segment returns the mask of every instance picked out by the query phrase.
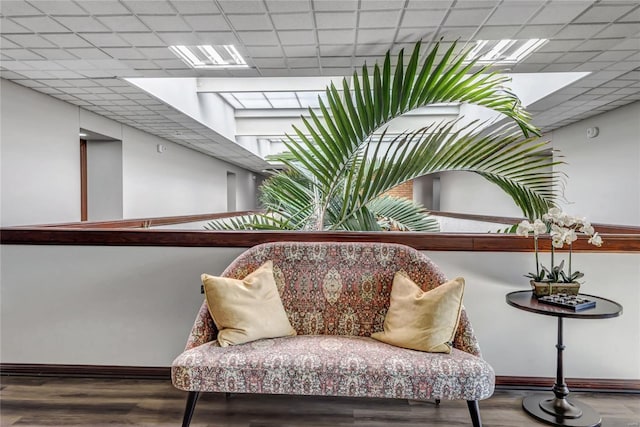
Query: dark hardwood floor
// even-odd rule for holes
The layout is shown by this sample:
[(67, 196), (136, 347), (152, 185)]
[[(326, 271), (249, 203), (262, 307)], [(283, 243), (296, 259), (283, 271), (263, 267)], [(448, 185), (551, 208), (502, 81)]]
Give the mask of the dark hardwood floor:
[[(2, 376), (0, 380), (0, 425), (5, 426), (49, 426), (72, 425), (95, 426), (180, 426), (187, 393), (172, 388), (170, 381), (152, 380)], [(438, 409), (433, 403), (397, 400), (249, 395), (233, 395), (229, 401), (221, 394), (204, 394), (197, 405), (191, 426), (240, 427), (350, 426), (374, 427), (413, 426), (470, 426), (470, 419), (465, 401), (443, 401)], [(640, 427), (640, 394), (572, 393), (573, 397), (588, 403), (603, 415), (603, 427)], [(531, 392), (525, 391), (497, 391), (493, 397), (480, 403), (481, 413), (485, 427), (508, 426), (544, 426), (528, 416), (521, 409), (522, 397)]]

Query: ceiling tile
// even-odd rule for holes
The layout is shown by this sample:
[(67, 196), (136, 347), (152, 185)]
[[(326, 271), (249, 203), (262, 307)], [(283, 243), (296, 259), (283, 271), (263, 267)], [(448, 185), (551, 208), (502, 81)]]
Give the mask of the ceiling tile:
[(205, 15), (187, 16), (183, 16), (183, 18), (192, 29), (196, 31), (228, 31), (231, 29), (222, 15), (216, 14), (218, 15)]
[(40, 60), (44, 58), (28, 50), (24, 49), (7, 49), (2, 51), (4, 52), (2, 53), (16, 60)]
[(149, 59), (172, 59), (176, 57), (168, 48), (164, 47), (139, 47), (137, 51)]
[(488, 25), (510, 25), (523, 24), (528, 21), (532, 14), (538, 10), (542, 3), (538, 2), (520, 2), (517, 4), (507, 4), (503, 5), (494, 11), (486, 23)]
[[(68, 33), (69, 29), (61, 25), (53, 19), (46, 16), (38, 16), (34, 17), (18, 17), (12, 18), (13, 21), (22, 26), (34, 32), (41, 33)], [(2, 28), (3, 32), (11, 32), (8, 29)]]
[(593, 61), (620, 61), (626, 59), (638, 51), (623, 51), (625, 50), (617, 51), (613, 50), (611, 51), (606, 51), (591, 59)]
[(155, 0), (151, 1), (147, 0), (124, 0), (123, 2), (126, 7), (130, 9), (133, 13), (138, 14), (172, 14), (176, 12), (168, 2), (163, 0)]
[(275, 42), (275, 46), (246, 46), (246, 50), (248, 54), (248, 56), (253, 57), (266, 57), (277, 56), (282, 54), (282, 49)]
[(58, 46), (63, 48), (76, 47), (87, 47), (92, 46), (87, 41), (80, 37), (74, 34), (46, 34), (41, 36), (46, 39), (52, 43)]
[(358, 6), (358, 0), (312, 0), (315, 11), (355, 11)]
[(307, 1), (285, 0), (266, 0), (266, 5), (270, 12), (306, 12), (311, 10), (310, 7), (311, 2)]
[(388, 43), (383, 44), (360, 44), (356, 45), (356, 55), (361, 56), (380, 56), (385, 54), (390, 47)]
[(360, 3), (360, 10), (398, 10), (403, 9), (405, 1), (403, 0), (368, 0)]
[(148, 47), (165, 46), (166, 44), (157, 36), (153, 33), (119, 33), (120, 37), (133, 46), (139, 47), (141, 46)]
[(318, 60), (316, 57), (310, 58), (304, 58), (300, 57), (302, 58), (289, 58), (288, 63), (289, 67), (294, 68), (305, 68), (318, 67)]
[(234, 45), (241, 50), (240, 43), (238, 39), (234, 33), (230, 31), (212, 32), (204, 32), (200, 31), (197, 34), (201, 44), (218, 45), (230, 44)]
[(304, 31), (279, 31), (278, 35), (282, 44), (285, 45), (316, 45), (316, 39), (315, 32), (310, 30), (306, 30)]
[(595, 5), (588, 10), (576, 19), (574, 22), (579, 23), (606, 23), (614, 21), (634, 8), (634, 5), (631, 3), (627, 5), (617, 5), (613, 4), (609, 5), (604, 3), (599, 5)]
[(391, 11), (389, 10), (383, 10), (381, 11), (361, 11), (359, 14), (358, 26), (361, 28), (396, 28), (400, 14), (400, 10)]
[(551, 38), (562, 29), (563, 25), (526, 25), (519, 33), (518, 31), (517, 37), (520, 39), (545, 38), (549, 39)]
[(71, 17), (61, 16), (56, 18), (57, 21), (71, 30), (75, 32), (102, 32), (109, 31), (109, 29), (103, 25), (97, 20), (90, 17)]
[(557, 2), (548, 4), (528, 23), (533, 24), (564, 24), (570, 22), (583, 12), (590, 4), (591, 2), (574, 0), (570, 2)]
[(221, 0), (217, 2), (224, 12), (228, 14), (233, 13), (261, 13), (266, 11), (263, 2), (259, 0), (245, 0), (241, 1), (233, 0)]
[(139, 19), (134, 16), (107, 16), (98, 18), (99, 20), (112, 30), (120, 32), (121, 31), (127, 32), (128, 31), (149, 31), (149, 28), (142, 23)]
[(73, 2), (67, 1), (36, 0), (30, 0), (30, 4), (38, 9), (43, 12), (50, 15), (84, 15), (87, 13)]
[(166, 32), (157, 34), (167, 45), (196, 45), (200, 44), (200, 40), (197, 35), (191, 32)]
[(118, 15), (116, 14), (125, 15), (129, 13), (129, 10), (116, 0), (94, 0), (90, 1), (82, 1), (79, 3), (82, 8), (92, 14), (97, 15)]
[(447, 26), (441, 31), (440, 36), (445, 40), (453, 42), (454, 41), (465, 41), (469, 40), (473, 37), (476, 32), (476, 27), (451, 27)]
[(102, 50), (113, 58), (118, 59), (144, 59), (144, 56), (140, 53), (134, 48), (105, 48)]
[(177, 16), (139, 16), (140, 20), (141, 20), (153, 31), (159, 32), (180, 31), (190, 31), (191, 29), (181, 17)]
[(446, 10), (415, 10), (417, 11), (405, 12), (402, 19), (401, 27), (418, 27), (418, 28), (434, 26), (439, 26), (446, 13)]
[(4, 0), (0, 2), (0, 13), (6, 16), (36, 15), (40, 15), (39, 11), (24, 1)]
[(278, 41), (276, 37), (275, 32), (271, 31), (243, 31), (238, 34), (240, 38), (244, 44), (254, 46), (273, 45), (277, 45)]
[(316, 49), (315, 45), (298, 46), (294, 46), (284, 45), (283, 49), (285, 53), (288, 57), (294, 56), (305, 57), (312, 57), (317, 55)]
[(33, 49), (34, 52), (46, 59), (51, 60), (68, 60), (77, 59), (77, 57), (71, 54), (70, 51), (62, 49)]
[(7, 35), (6, 38), (11, 41), (19, 45), (24, 48), (42, 48), (57, 47), (47, 40), (37, 35), (33, 34), (15, 34), (13, 35)]
[(115, 34), (111, 33), (84, 33), (79, 35), (88, 41), (96, 47), (119, 47), (130, 46), (129, 44)]
[(273, 21), (274, 27), (279, 30), (302, 29), (310, 29), (314, 27), (312, 17), (312, 15), (308, 13), (293, 13), (289, 14), (272, 14), (271, 18)]
[(323, 67), (348, 67), (352, 66), (352, 61), (351, 57), (323, 57), (319, 59)]
[(429, 40), (433, 37), (437, 29), (436, 27), (428, 28), (400, 28), (396, 37), (396, 42), (416, 42), (420, 40), (424, 41), (427, 45)]
[(596, 39), (588, 40), (579, 44), (574, 50), (606, 50), (611, 48), (621, 43), (623, 39), (619, 38), (614, 39)]
[(198, 0), (194, 1), (190, 0), (173, 0), (171, 3), (178, 12), (182, 14), (191, 14), (195, 15), (208, 14), (216, 14), (220, 12), (220, 9), (216, 6), (214, 2), (210, 1), (206, 1)]
[(605, 26), (604, 24), (570, 24), (565, 27), (553, 37), (559, 39), (575, 39), (590, 38), (597, 33), (602, 30)]
[(272, 30), (273, 28), (272, 24), (267, 15), (249, 14), (245, 15), (227, 15), (227, 18), (230, 20), (231, 24), (235, 30)]
[(355, 28), (357, 15), (353, 12), (319, 12), (315, 14), (316, 20), (316, 25), (318, 29), (327, 29), (350, 28)]
[(20, 33), (28, 33), (32, 32), (32, 31), (16, 23), (11, 20), (3, 17), (0, 21), (0, 28), (3, 34)]
[(19, 48), (21, 47), (17, 44), (9, 40), (4, 37), (3, 37), (1, 38), (0, 39), (0, 49)]
[[(550, 40), (536, 51), (539, 52), (565, 52), (573, 49), (577, 46), (582, 43), (582, 40)], [(583, 49), (586, 50), (591, 50), (589, 49)]]
[(560, 63), (583, 63), (588, 61), (596, 55), (597, 55), (597, 52), (569, 52), (565, 53), (557, 59), (556, 58), (555, 62)]
[(285, 63), (283, 58), (253, 58), (253, 64), (260, 68), (281, 68), (285, 67)]
[(513, 26), (482, 26), (475, 36), (475, 39), (489, 40), (493, 40), (510, 39), (514, 38), (520, 27), (515, 25)]
[(111, 57), (99, 49), (93, 48), (75, 48), (73, 49), (69, 49), (68, 51), (77, 57), (81, 59), (110, 59)]
[(451, 10), (446, 19), (445, 25), (450, 26), (469, 26), (471, 25), (476, 26), (478, 25), (473, 23), (481, 22), (491, 13), (492, 9), (455, 9)]
[(640, 33), (640, 24), (636, 23), (617, 23), (611, 25), (599, 33), (594, 37), (599, 38), (607, 38), (626, 37), (635, 35)]
[(318, 33), (319, 42), (322, 44), (354, 44), (355, 30), (319, 30)]
[(382, 44), (386, 45), (388, 50), (390, 46), (395, 34), (395, 28), (390, 28), (388, 29), (359, 29), (357, 33), (357, 40), (358, 44), (362, 43), (366, 44), (370, 43), (377, 44)]

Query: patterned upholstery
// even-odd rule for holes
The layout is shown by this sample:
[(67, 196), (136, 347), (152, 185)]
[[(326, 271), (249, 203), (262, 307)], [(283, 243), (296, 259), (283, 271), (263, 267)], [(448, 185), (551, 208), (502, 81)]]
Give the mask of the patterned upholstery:
[(275, 277), (285, 309), (298, 336), (258, 341), (244, 345), (220, 348), (215, 340), (217, 331), (204, 302), (200, 310), (184, 351), (172, 364), (172, 380), (177, 388), (194, 391), (265, 393), (408, 398), (422, 400), (435, 398), (477, 400), (492, 396), (494, 385), (493, 369), (481, 358), (479, 346), (464, 310), (454, 341), (454, 350), (450, 355), (426, 353), (394, 347), (369, 338), (371, 333), (380, 331), (388, 308), (391, 285), (395, 272), (403, 271), (423, 289), (428, 290), (446, 281), (441, 271), (424, 254), (403, 245), (375, 243), (307, 243), (282, 242), (259, 245), (242, 254), (223, 272), (223, 276), (241, 279), (268, 260), (273, 260)]

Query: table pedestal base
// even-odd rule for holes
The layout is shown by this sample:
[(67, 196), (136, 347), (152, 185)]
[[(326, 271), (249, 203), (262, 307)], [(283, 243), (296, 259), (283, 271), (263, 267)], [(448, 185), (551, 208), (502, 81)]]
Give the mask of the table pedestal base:
[(522, 405), (524, 410), (533, 417), (540, 421), (556, 426), (581, 427), (597, 427), (601, 425), (601, 416), (591, 407), (579, 401), (563, 399), (558, 401), (547, 394), (539, 394), (529, 396), (523, 399)]

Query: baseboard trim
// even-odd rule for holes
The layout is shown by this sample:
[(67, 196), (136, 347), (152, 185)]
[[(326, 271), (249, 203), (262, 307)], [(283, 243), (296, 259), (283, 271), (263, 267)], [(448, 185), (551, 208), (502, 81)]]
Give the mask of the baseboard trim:
[[(566, 378), (567, 386), (572, 390), (594, 391), (617, 392), (640, 393), (640, 380), (624, 379), (581, 378)], [(512, 376), (496, 376), (496, 387), (504, 389), (551, 389), (555, 382), (555, 378), (549, 377), (534, 377)]]
[[(35, 364), (9, 363), (0, 363), (0, 375), (44, 376), (79, 377), (127, 379), (151, 379), (168, 380), (171, 376), (171, 367), (92, 365)], [(568, 378), (566, 382), (571, 390), (586, 390), (613, 392), (619, 392), (640, 393), (640, 380), (587, 378)], [(509, 389), (538, 389), (542, 388), (550, 389), (556, 379), (547, 377), (501, 376), (496, 376), (496, 388)]]
[(31, 364), (9, 363), (0, 363), (0, 375), (47, 376), (80, 377), (131, 379), (161, 379), (166, 380), (171, 378), (171, 367), (125, 366), (103, 365), (77, 365), (55, 364)]

